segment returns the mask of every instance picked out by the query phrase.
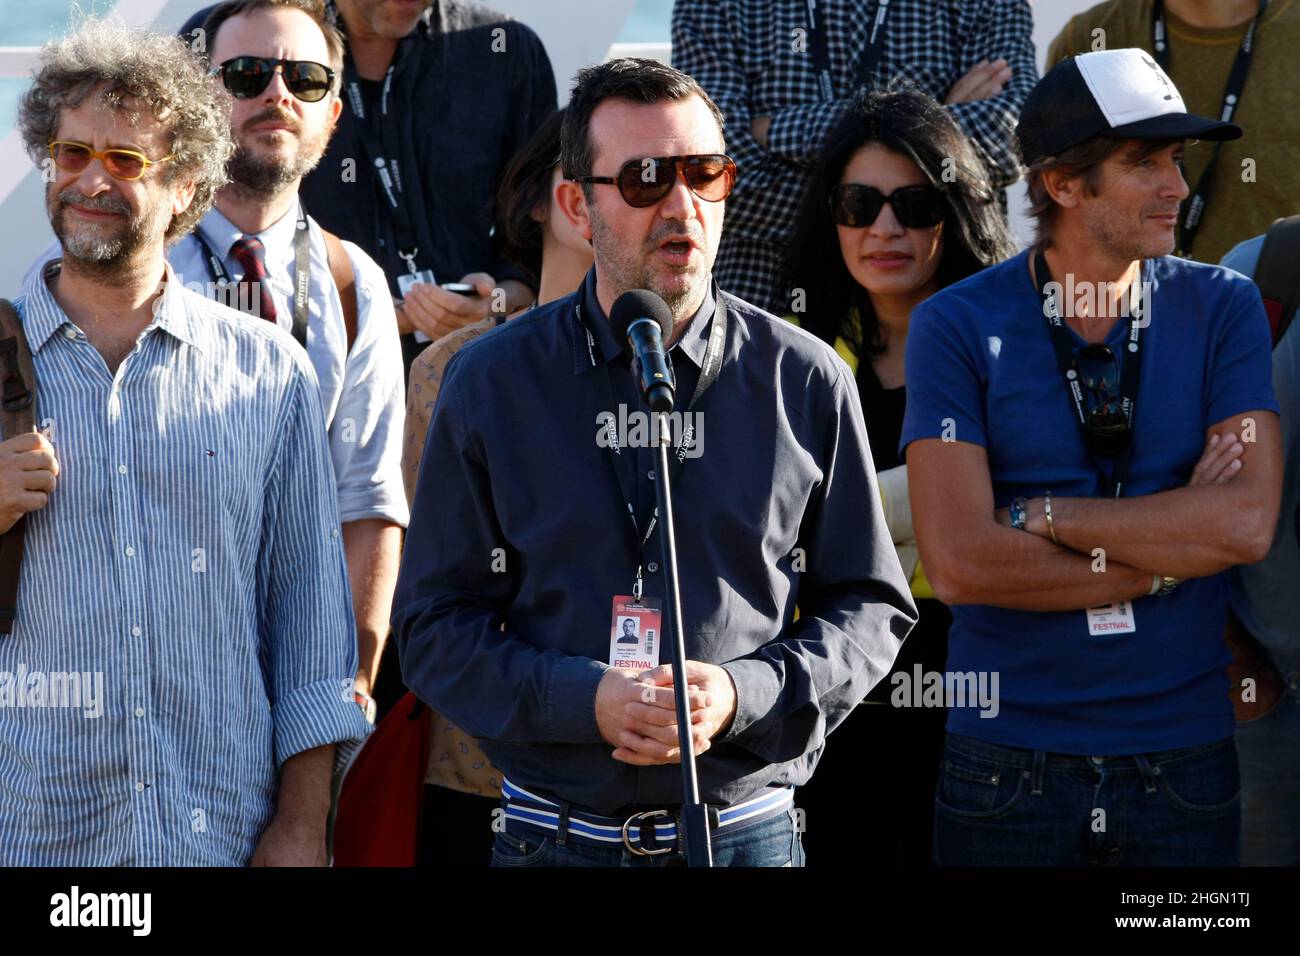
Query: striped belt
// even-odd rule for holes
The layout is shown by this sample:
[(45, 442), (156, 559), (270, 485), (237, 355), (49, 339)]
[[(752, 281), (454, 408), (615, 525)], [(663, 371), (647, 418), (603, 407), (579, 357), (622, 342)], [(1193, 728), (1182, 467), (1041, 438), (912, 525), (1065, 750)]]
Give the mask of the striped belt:
[[(632, 853), (641, 857), (671, 853), (677, 846), (680, 829), (679, 810), (659, 809), (639, 812), (627, 817), (606, 817), (575, 810), (548, 800), (503, 780), (502, 791), (506, 802), (504, 818), (559, 833), (561, 842), (567, 838), (598, 846), (608, 846), (621, 843)], [(741, 803), (723, 808), (709, 807), (710, 832), (758, 823), (784, 812), (793, 806), (793, 787), (768, 791)]]

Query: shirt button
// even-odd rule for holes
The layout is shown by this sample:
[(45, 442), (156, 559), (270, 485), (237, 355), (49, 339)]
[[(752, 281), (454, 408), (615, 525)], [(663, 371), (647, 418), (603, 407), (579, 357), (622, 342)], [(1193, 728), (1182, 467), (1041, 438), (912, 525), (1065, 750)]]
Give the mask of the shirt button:
[(119, 474), (125, 475), (128, 470), (126, 464), (119, 464), (117, 469)]
[(657, 572), (658, 568), (657, 562), (652, 561), (647, 564), (647, 570), (652, 573)]
[(138, 626), (133, 626), (131, 629), (131, 635), (137, 637), (141, 636), (142, 632), (141, 628)]
[(655, 480), (656, 474), (653, 469), (647, 472), (647, 477), (651, 480)]
[(1097, 756), (1092, 756), (1088, 758), (1093, 764), (1099, 766), (1103, 764), (1105, 758)]
[(145, 712), (143, 708), (137, 707), (134, 712), (135, 716), (138, 718), (144, 716)]
[(125, 555), (128, 557), (133, 557), (135, 554), (135, 549), (131, 546), (127, 546), (125, 549)]
[(77, 329), (69, 327), (64, 332), (66, 338), (71, 339), (75, 339), (77, 336)]
[(135, 785), (135, 790), (142, 793), (145, 788), (145, 784), (142, 782), (137, 782)]

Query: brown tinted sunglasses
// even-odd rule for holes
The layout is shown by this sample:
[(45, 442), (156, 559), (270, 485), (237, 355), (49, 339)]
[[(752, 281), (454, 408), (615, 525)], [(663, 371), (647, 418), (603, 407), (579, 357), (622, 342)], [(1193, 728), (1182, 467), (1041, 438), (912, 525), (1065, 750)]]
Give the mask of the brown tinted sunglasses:
[(736, 180), (737, 170), (734, 160), (723, 154), (696, 154), (682, 156), (652, 157), (630, 161), (623, 166), (617, 177), (586, 176), (574, 178), (578, 183), (607, 184), (616, 185), (623, 199), (628, 205), (639, 208), (650, 206), (662, 200), (671, 191), (679, 172), (691, 190), (701, 199), (712, 202), (723, 201), (730, 193)]

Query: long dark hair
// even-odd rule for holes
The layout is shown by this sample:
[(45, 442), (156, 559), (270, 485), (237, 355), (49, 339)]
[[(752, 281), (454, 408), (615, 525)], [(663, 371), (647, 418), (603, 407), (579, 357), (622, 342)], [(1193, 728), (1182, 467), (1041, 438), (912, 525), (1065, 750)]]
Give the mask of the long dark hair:
[(539, 204), (545, 209), (549, 202), (552, 171), (560, 160), (561, 129), (565, 112), (563, 107), (546, 118), (523, 148), (513, 157), (502, 175), (494, 206), (494, 239), (503, 258), (529, 271), (533, 277), (540, 279), (544, 230), (545, 226), (532, 217)]
[(1010, 256), (1014, 251), (1002, 211), (983, 164), (969, 140), (941, 104), (922, 91), (908, 88), (869, 92), (855, 98), (827, 138), (800, 208), (796, 236), (782, 269), (782, 288), (801, 290), (805, 308), (799, 315), (801, 326), (833, 346), (837, 337), (844, 338), (859, 359), (865, 359), (885, 349), (868, 291), (854, 280), (843, 260), (835, 226), (827, 199), (855, 152), (873, 142), (913, 160), (931, 184), (942, 192), (947, 200), (942, 258), (935, 276), (941, 288)]

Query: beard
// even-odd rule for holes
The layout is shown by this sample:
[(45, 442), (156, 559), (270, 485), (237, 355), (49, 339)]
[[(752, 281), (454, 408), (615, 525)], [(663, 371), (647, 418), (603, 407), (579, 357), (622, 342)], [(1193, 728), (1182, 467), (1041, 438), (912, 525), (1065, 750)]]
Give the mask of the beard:
[[(1131, 221), (1122, 217), (1110, 207), (1100, 204), (1093, 204), (1085, 221), (1090, 236), (1107, 254), (1118, 261), (1130, 261), (1161, 257), (1172, 253), (1176, 247), (1177, 230), (1167, 237), (1158, 238), (1144, 235), (1141, 228), (1135, 230)], [(1162, 209), (1143, 209), (1143, 223), (1147, 214), (1166, 211)]]
[[(52, 228), (62, 247), (65, 266), (78, 273), (100, 281), (115, 280), (129, 273), (138, 251), (162, 237), (171, 219), (170, 209), (162, 202), (135, 217), (128, 202), (119, 195), (85, 196), (73, 185), (56, 194), (52, 188), (47, 195), (47, 209)], [(67, 212), (69, 206), (121, 214), (126, 217), (125, 221), (106, 221), (99, 223), (68, 219)]]
[(302, 123), (272, 108), (251, 118), (243, 125), (246, 130), (255, 125), (270, 121), (282, 122), (291, 127), (290, 131), (296, 138), (296, 148), (289, 159), (267, 158), (241, 140), (227, 168), (231, 182), (243, 191), (260, 198), (270, 198), (297, 184), (299, 180), (319, 165), (333, 129), (327, 129), (312, 137), (304, 136)]
[[(701, 298), (710, 275), (710, 263), (705, 236), (697, 224), (694, 228), (680, 221), (670, 221), (657, 228), (641, 250), (629, 249), (625, 239), (614, 232), (595, 210), (594, 204), (589, 204), (593, 252), (612, 282), (616, 296), (633, 289), (647, 289), (662, 298), (677, 322), (690, 318), (685, 309)], [(675, 270), (667, 275), (652, 268), (651, 263), (659, 244), (671, 236), (688, 234), (697, 246), (690, 269)]]

